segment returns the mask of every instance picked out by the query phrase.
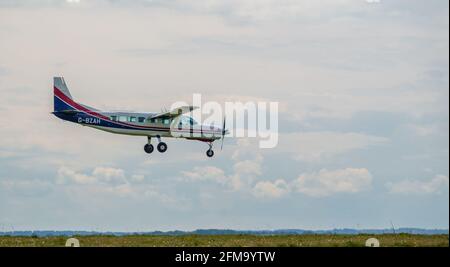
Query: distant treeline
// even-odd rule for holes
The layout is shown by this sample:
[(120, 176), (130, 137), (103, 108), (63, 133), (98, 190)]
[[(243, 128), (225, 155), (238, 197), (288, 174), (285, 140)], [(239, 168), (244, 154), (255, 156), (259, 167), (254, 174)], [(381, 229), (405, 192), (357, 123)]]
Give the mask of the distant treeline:
[(132, 232), (111, 232), (89, 231), (70, 231), (72, 230), (62, 231), (41, 230), (37, 231), (6, 231), (0, 232), (0, 236), (34, 236), (38, 237), (61, 236), (81, 236), (104, 235), (118, 236), (141, 235), (167, 235), (171, 236), (190, 235), (309, 235), (313, 234), (322, 235), (327, 234), (346, 235), (369, 234), (399, 234), (436, 235), (449, 234), (449, 230), (435, 229), (405, 228), (401, 228), (397, 229), (363, 229), (359, 230), (355, 229), (343, 229), (321, 230), (284, 229), (276, 230), (238, 230), (216, 229), (201, 229), (193, 231), (154, 231)]

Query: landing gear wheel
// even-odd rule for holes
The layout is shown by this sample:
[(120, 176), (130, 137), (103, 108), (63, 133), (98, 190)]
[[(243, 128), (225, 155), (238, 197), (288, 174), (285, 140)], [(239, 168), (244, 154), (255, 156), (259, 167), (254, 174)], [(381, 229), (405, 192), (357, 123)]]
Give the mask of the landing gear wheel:
[(213, 157), (214, 155), (214, 151), (212, 149), (208, 149), (210, 150), (207, 150), (206, 155), (209, 157)]
[(154, 148), (152, 144), (146, 144), (144, 147), (144, 151), (149, 154), (153, 152)]
[(167, 144), (163, 142), (161, 142), (157, 145), (157, 149), (160, 153), (164, 153), (167, 149)]

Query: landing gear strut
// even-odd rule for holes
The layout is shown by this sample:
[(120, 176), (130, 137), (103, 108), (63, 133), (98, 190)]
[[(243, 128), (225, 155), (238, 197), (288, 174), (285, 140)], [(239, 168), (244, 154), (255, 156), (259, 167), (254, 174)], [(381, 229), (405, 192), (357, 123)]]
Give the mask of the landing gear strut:
[(214, 151), (212, 149), (212, 143), (213, 142), (209, 143), (209, 148), (206, 152), (206, 155), (211, 158), (212, 157), (214, 156)]

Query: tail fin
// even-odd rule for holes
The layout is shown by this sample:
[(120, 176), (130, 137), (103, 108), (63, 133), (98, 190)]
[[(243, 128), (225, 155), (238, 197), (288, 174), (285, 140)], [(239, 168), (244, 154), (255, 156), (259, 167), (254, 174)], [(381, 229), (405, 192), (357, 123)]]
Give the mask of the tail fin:
[(74, 110), (75, 108), (70, 105), (73, 100), (68, 88), (65, 82), (63, 77), (54, 77), (54, 110), (55, 112), (59, 111), (68, 110)]

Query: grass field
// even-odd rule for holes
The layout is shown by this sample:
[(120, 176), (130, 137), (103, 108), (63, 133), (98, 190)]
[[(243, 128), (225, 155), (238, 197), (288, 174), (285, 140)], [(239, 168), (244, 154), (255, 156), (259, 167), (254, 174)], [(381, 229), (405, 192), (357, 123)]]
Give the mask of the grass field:
[[(194, 235), (172, 236), (133, 235), (120, 237), (112, 236), (75, 236), (80, 242), (80, 246), (91, 247), (186, 247), (251, 247), (249, 246), (264, 247), (270, 246), (277, 247), (353, 247), (364, 246), (367, 239), (373, 237), (377, 238), (380, 242), (381, 246), (390, 247), (449, 247), (449, 239), (448, 235), (421, 235), (399, 234), (386, 234), (384, 235), (282, 235), (268, 236), (246, 235)], [(0, 247), (53, 247), (64, 246), (68, 237), (16, 237), (0, 236)]]

